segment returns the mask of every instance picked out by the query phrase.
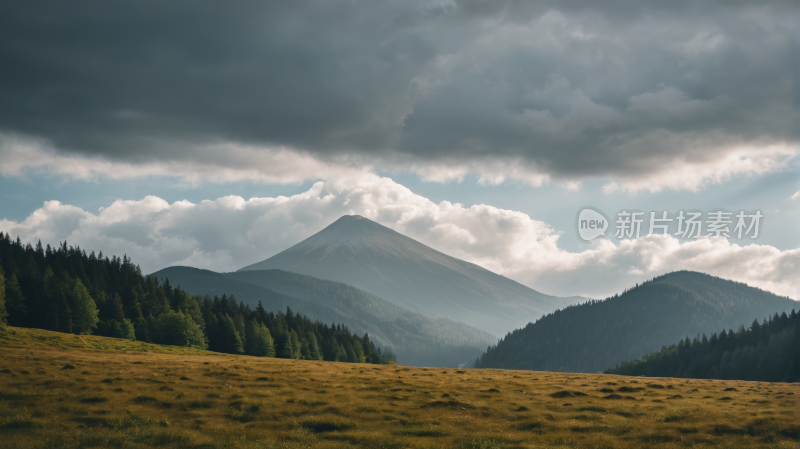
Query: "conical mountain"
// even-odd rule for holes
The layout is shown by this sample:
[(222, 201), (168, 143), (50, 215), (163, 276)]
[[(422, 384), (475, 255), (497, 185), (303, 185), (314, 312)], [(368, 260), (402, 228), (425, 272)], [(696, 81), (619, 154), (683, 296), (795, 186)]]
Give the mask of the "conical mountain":
[(444, 317), (463, 322), (496, 335), (502, 335), (515, 328), (521, 327), (546, 313), (583, 300), (579, 297), (561, 298), (544, 294), (474, 264), (449, 256), (357, 214), (342, 217), (318, 233), (278, 254), (263, 261), (243, 268), (239, 271), (279, 269), (352, 285), (399, 305), (425, 314)]

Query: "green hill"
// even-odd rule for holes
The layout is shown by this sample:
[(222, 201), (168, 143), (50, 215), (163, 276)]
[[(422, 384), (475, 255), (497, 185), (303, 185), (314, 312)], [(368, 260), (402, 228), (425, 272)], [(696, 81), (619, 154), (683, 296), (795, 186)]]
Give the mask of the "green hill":
[[(152, 276), (147, 277), (127, 258), (107, 257), (63, 244), (54, 250), (50, 247), (23, 245), (19, 239), (14, 243), (7, 234), (0, 232), (0, 335), (5, 333), (6, 321), (16, 328), (29, 327), (69, 334), (79, 334), (79, 340), (85, 342), (87, 333), (112, 338), (104, 339), (114, 347), (152, 343), (233, 354), (294, 359), (334, 361), (353, 363), (387, 364), (397, 360), (392, 352), (375, 346), (366, 334), (354, 335), (346, 326), (322, 323), (289, 310), (269, 312), (259, 305), (253, 308), (223, 294), (222, 298), (192, 295)], [(55, 338), (56, 343), (70, 339)]]
[(372, 340), (381, 347), (390, 348), (396, 353), (399, 363), (406, 365), (427, 366), (457, 366), (469, 362), (479, 355), (484, 347), (496, 341), (494, 336), (464, 324), (443, 318), (432, 318), (405, 309), (362, 290), (344, 284), (279, 270), (267, 270), (220, 273), (188, 267), (171, 267), (151, 274), (160, 279), (169, 279), (170, 283), (194, 295), (234, 295), (238, 301), (255, 306), (261, 301), (265, 309), (274, 311), (285, 310), (287, 306), (302, 314), (326, 323), (336, 322), (345, 324), (354, 332), (360, 334), (368, 332)]
[(686, 336), (713, 332), (723, 328), (734, 328), (751, 323), (754, 318), (762, 319), (775, 313), (788, 312), (797, 307), (797, 302), (747, 285), (695, 272), (683, 271), (670, 273), (639, 285), (623, 293), (602, 301), (592, 301), (555, 312), (508, 334), (483, 354), (476, 363), (477, 367), (574, 372), (597, 372), (616, 365), (624, 360), (633, 360)]
[(794, 310), (790, 313), (775, 314), (766, 321), (759, 323), (757, 319), (748, 327), (743, 326), (736, 330), (723, 330), (711, 334), (710, 338), (705, 335), (680, 340), (677, 344), (662, 347), (660, 351), (645, 356), (632, 362), (625, 361), (613, 368), (606, 370), (606, 374), (616, 374), (636, 376), (691, 378), (730, 379), (775, 382), (797, 382), (800, 378), (800, 317)]

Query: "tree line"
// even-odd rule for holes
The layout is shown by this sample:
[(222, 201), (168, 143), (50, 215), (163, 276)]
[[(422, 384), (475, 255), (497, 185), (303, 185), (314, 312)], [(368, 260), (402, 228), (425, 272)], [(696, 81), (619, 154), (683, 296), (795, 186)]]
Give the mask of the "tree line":
[(325, 324), (295, 313), (289, 308), (281, 312), (266, 311), (261, 304), (254, 308), (237, 301), (234, 296), (192, 296), (178, 287), (171, 286), (169, 280), (143, 275), (140, 268), (127, 257), (104, 256), (102, 252), (88, 254), (78, 246), (68, 246), (66, 241), (55, 248), (43, 247), (40, 240), (35, 246), (12, 240), (9, 234), (0, 232), (0, 326), (7, 325), (38, 328), (68, 333), (91, 334), (171, 345), (188, 346), (226, 353), (285, 358), (363, 363), (390, 363), (396, 359), (392, 351), (378, 349), (366, 333), (360, 337), (341, 324)]
[(710, 337), (698, 335), (691, 339), (687, 336), (676, 344), (662, 347), (660, 351), (651, 353), (631, 362), (623, 361), (615, 367), (607, 369), (605, 373), (638, 376), (692, 378), (792, 382), (800, 381), (800, 315), (792, 309), (791, 313), (775, 314), (760, 324), (756, 318), (748, 328), (741, 325), (737, 331), (724, 329), (718, 333), (712, 333)]

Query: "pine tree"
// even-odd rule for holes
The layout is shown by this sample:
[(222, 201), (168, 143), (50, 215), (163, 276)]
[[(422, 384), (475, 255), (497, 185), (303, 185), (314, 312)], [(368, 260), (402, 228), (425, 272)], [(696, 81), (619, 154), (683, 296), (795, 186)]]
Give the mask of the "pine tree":
[(300, 339), (301, 349), (300, 354), (301, 352), (301, 357), (299, 357), (303, 360), (311, 360), (311, 356), (310, 345), (307, 339)]
[[(294, 358), (295, 349), (294, 348), (294, 342), (290, 335), (293, 331), (286, 335), (285, 337), (281, 354), (281, 358), (291, 359)], [(295, 341), (296, 339), (296, 333), (295, 335)]]
[(38, 312), (41, 312), (42, 316), (39, 323), (34, 323), (41, 325), (43, 328), (51, 330), (59, 330), (59, 316), (57, 305), (61, 295), (57, 287), (54, 273), (49, 265), (47, 265), (43, 275), (43, 282), (41, 299), (39, 301)]
[(123, 289), (121, 297), (124, 308), (125, 316), (135, 321), (145, 317), (145, 315), (142, 311), (139, 298), (140, 298), (139, 288), (137, 284)]
[(292, 357), (290, 358), (296, 359), (300, 359), (302, 356), (302, 344), (294, 328), (289, 335), (289, 339), (291, 340), (293, 349)]
[(42, 265), (45, 261), (45, 253), (42, 244), (41, 240), (38, 240), (36, 247), (35, 254), (36, 252), (36, 263)]
[(57, 301), (55, 305), (56, 310), (55, 329), (56, 330), (66, 333), (72, 333), (73, 331), (72, 311), (69, 304), (67, 297), (63, 289), (59, 289), (57, 295)]
[(6, 310), (5, 301), (6, 292), (5, 283), (5, 276), (1, 263), (0, 265), (0, 334), (5, 333), (6, 327), (6, 321), (8, 314)]
[(267, 313), (263, 306), (261, 300), (258, 300), (258, 305), (255, 310), (255, 317), (259, 323), (265, 323), (265, 322), (267, 318)]
[(75, 307), (73, 311), (73, 330), (79, 334), (90, 334), (91, 330), (97, 327), (98, 317), (98, 310), (94, 301), (81, 281), (76, 278), (73, 294), (73, 300)]
[(255, 355), (257, 342), (260, 336), (257, 330), (258, 325), (254, 318), (246, 323), (246, 335), (244, 347), (244, 353), (248, 355)]
[(365, 363), (366, 361), (365, 354), (361, 342), (357, 339), (353, 342), (354, 360), (355, 363)]
[(309, 349), (310, 353), (310, 360), (323, 360), (322, 351), (320, 350), (318, 342), (313, 332), (311, 332), (308, 336)]
[(124, 307), (121, 298), (119, 294), (115, 292), (112, 299), (110, 307), (110, 318), (119, 321), (125, 319)]
[(280, 353), (279, 358), (291, 358), (294, 351), (290, 340), (287, 335), (281, 341), (279, 346), (280, 348)]
[(275, 351), (272, 339), (269, 331), (264, 325), (259, 323), (253, 319), (248, 322), (248, 339), (250, 355), (262, 357), (275, 357)]
[(25, 299), (19, 285), (16, 274), (12, 274), (10, 278), (7, 281), (5, 286), (6, 302), (7, 311), (8, 311), (11, 323), (15, 325), (22, 324), (23, 319), (27, 312), (27, 309), (25, 303)]
[(374, 363), (372, 360), (372, 344), (370, 340), (367, 332), (366, 331), (361, 340), (362, 347), (364, 348), (365, 354), (365, 359), (366, 363)]
[(244, 351), (244, 343), (247, 336), (247, 329), (246, 329), (244, 316), (239, 313), (239, 309), (236, 307), (232, 307), (230, 313), (231, 321), (239, 337), (242, 341), (242, 351)]
[(273, 357), (271, 358), (277, 357), (277, 353), (275, 344), (270, 331), (268, 327), (263, 324), (260, 325), (265, 337), (264, 341), (266, 346), (265, 356), (268, 357)]
[(219, 350), (221, 352), (233, 354), (242, 354), (244, 351), (242, 340), (238, 332), (237, 331), (233, 321), (229, 315), (225, 314), (220, 316), (219, 321), (218, 333), (220, 342)]
[(237, 308), (233, 308), (230, 317), (236, 331), (238, 335), (242, 342), (242, 351), (244, 351), (244, 346), (246, 339), (246, 329), (245, 320), (243, 316), (239, 312)]
[(355, 352), (352, 345), (349, 341), (345, 341), (344, 346), (346, 361), (350, 363), (357, 363), (356, 353)]
[(222, 352), (221, 347), (222, 347), (219, 329), (220, 328), (219, 321), (218, 317), (214, 313), (209, 311), (205, 318), (206, 322), (206, 334), (208, 338), (209, 342), (209, 350), (216, 352)]

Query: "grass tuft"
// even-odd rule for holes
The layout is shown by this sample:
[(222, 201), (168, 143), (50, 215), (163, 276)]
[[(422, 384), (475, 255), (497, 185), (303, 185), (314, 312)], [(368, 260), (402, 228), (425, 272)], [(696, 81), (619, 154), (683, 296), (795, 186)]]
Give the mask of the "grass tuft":
[(185, 403), (185, 408), (195, 410), (200, 409), (211, 409), (214, 405), (214, 401), (208, 400), (196, 400), (190, 401)]
[(190, 440), (183, 434), (171, 431), (153, 431), (135, 435), (131, 439), (133, 442), (143, 444), (152, 447), (156, 447), (170, 445), (178, 443), (186, 443)]
[(528, 422), (524, 422), (516, 425), (516, 429), (524, 431), (542, 431), (547, 427), (544, 423), (537, 421), (530, 421)]
[(601, 413), (605, 413), (606, 411), (606, 407), (597, 405), (587, 405), (589, 406), (580, 407), (575, 410), (578, 411), (587, 411)]
[(18, 401), (23, 400), (29, 397), (29, 396), (17, 393), (12, 393), (8, 392), (0, 391), (0, 400), (13, 401)]
[(157, 398), (149, 396), (143, 395), (141, 395), (136, 397), (131, 401), (137, 404), (156, 404), (160, 402)]
[(314, 419), (301, 422), (302, 427), (309, 429), (314, 432), (318, 433), (329, 432), (342, 432), (352, 430), (356, 428), (356, 424), (352, 421), (341, 419), (335, 419), (331, 420), (327, 419)]
[(563, 390), (549, 394), (551, 395), (548, 395), (554, 398), (557, 398), (574, 397), (575, 395), (573, 391)]
[(29, 417), (20, 415), (16, 415), (0, 420), (0, 430), (20, 430), (41, 428), (42, 426), (34, 421)]
[(437, 400), (425, 404), (420, 407), (423, 408), (437, 408), (460, 409), (471, 409), (475, 406), (455, 400), (443, 401)]

